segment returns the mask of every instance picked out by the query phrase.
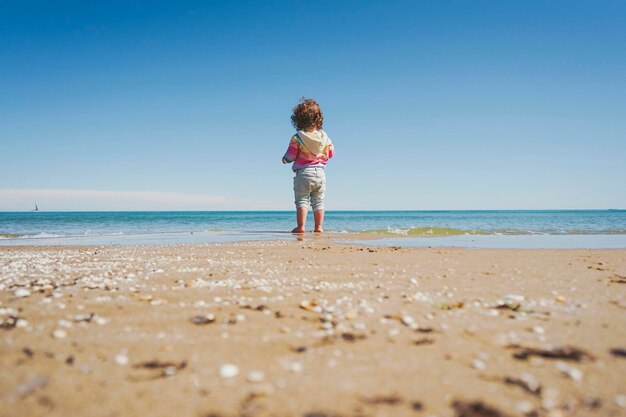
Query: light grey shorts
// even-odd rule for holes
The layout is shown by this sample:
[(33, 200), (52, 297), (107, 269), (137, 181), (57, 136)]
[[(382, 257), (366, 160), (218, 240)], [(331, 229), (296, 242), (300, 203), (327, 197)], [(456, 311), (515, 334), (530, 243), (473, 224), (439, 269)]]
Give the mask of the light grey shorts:
[(314, 211), (324, 210), (324, 196), (326, 185), (326, 179), (324, 167), (308, 167), (296, 171), (294, 179), (294, 186), (295, 204), (297, 208), (308, 208), (310, 204)]

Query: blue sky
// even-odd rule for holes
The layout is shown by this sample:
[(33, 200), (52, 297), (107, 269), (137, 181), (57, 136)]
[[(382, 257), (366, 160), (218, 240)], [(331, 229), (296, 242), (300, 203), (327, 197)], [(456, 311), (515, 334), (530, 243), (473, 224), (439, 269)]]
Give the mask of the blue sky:
[(325, 113), (325, 129), (333, 139), (338, 153), (328, 166), (327, 209), (473, 209), (626, 208), (626, 2), (578, 1), (420, 1), (148, 2), (5, 2), (0, 4), (0, 210), (29, 210), (35, 201), (46, 210), (151, 209), (292, 209), (292, 171), (279, 162), (293, 131), (288, 116), (301, 95), (318, 99)]

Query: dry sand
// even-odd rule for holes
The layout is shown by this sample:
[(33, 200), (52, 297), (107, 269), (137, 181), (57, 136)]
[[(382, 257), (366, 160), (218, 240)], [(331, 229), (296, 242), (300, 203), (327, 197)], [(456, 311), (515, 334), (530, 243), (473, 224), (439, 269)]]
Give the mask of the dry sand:
[(215, 245), (189, 245), (138, 247), (41, 247), (0, 248), (0, 415), (5, 416), (361, 416), (626, 416), (626, 250), (489, 250), (372, 248), (342, 245), (324, 238), (291, 242), (261, 242)]

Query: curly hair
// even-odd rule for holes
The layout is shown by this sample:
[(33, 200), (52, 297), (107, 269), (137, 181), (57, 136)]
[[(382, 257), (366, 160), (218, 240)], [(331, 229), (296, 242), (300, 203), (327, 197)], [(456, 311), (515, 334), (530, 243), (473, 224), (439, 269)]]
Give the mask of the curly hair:
[(306, 99), (302, 96), (301, 102), (293, 108), (293, 113), (291, 117), (292, 125), (298, 130), (317, 129), (321, 129), (323, 124), (323, 115), (319, 104), (313, 99)]

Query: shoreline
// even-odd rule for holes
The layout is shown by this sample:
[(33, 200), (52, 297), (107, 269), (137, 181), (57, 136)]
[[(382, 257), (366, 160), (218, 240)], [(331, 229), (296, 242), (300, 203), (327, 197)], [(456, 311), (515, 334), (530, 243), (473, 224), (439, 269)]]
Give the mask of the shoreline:
[[(30, 244), (125, 244), (202, 243), (206, 242), (287, 239), (294, 222), (293, 212), (254, 211), (240, 212), (167, 212), (81, 212), (59, 213), (0, 213), (0, 246), (25, 243)], [(445, 242), (459, 236), (487, 236), (498, 235), (511, 236), (556, 235), (560, 236), (595, 235), (626, 236), (626, 211), (620, 210), (539, 210), (521, 211), (517, 210), (405, 211), (326, 211), (326, 234), (339, 236), (360, 235), (362, 239), (411, 237), (432, 238)]]
[(148, 246), (33, 246), (0, 248), (0, 314), (2, 341), (0, 347), (0, 415), (99, 416), (103, 415), (288, 416), (462, 416), (478, 404), (500, 416), (619, 416), (626, 412), (626, 358), (611, 352), (626, 348), (626, 250), (574, 250), (423, 248), (356, 246), (320, 237), (302, 240)]
[(321, 234), (310, 232), (302, 234), (292, 234), (288, 232), (260, 232), (256, 231), (244, 232), (211, 231), (194, 233), (163, 233), (128, 235), (83, 236), (0, 239), (0, 247), (57, 247), (143, 246), (225, 244), (243, 242), (253, 242), (326, 240), (341, 244), (355, 245), (398, 246), (410, 248), (431, 247), (435, 248), (452, 247), (461, 248), (510, 249), (626, 249), (626, 234), (574, 234), (552, 235), (547, 234), (515, 235), (488, 235), (470, 234), (427, 236), (418, 236), (398, 234), (382, 234), (358, 232), (328, 232)]

